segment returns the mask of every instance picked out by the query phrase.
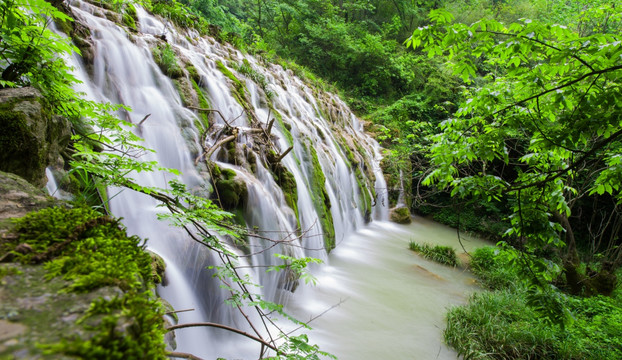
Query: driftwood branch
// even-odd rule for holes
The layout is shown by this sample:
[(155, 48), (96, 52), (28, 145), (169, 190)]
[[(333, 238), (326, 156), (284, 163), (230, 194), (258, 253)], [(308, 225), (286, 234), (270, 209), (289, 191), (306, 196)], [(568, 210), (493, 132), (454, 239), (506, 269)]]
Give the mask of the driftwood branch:
[(210, 109), (202, 108), (191, 106), (187, 106), (188, 109), (190, 109), (203, 112), (213, 113), (217, 113), (222, 119), (226, 125), (226, 126), (231, 127), (232, 127), (224, 116), (219, 110), (215, 109)]
[(293, 148), (293, 146), (290, 146), (289, 148), (276, 159), (275, 163), (279, 163)]
[(194, 360), (203, 360), (203, 359), (192, 354), (180, 352), (171, 352), (167, 353), (167, 356), (170, 357), (180, 358)]
[(278, 352), (278, 348), (275, 346), (260, 338), (250, 334), (238, 329), (221, 324), (208, 322), (202, 322), (200, 323), (192, 323), (182, 324), (171, 326), (166, 328), (167, 331), (170, 331), (184, 328), (195, 327), (213, 327), (222, 329), (233, 332), (251, 339), (258, 342), (271, 349)]
[(138, 126), (142, 126), (142, 125), (151, 115), (152, 114), (147, 114), (138, 124)]
[(195, 165), (197, 165), (201, 158), (205, 158), (208, 161), (211, 156), (218, 148), (227, 143), (234, 140), (237, 136), (237, 128), (233, 128), (235, 129), (234, 134), (233, 134), (222, 139), (218, 141), (218, 142), (208, 149), (204, 151), (204, 153), (198, 156), (195, 160)]
[(218, 148), (227, 143), (234, 140), (237, 136), (237, 134), (234, 134), (220, 140), (208, 150), (205, 154), (206, 159), (209, 159), (211, 156)]
[(166, 312), (165, 315), (170, 315), (172, 314), (186, 312), (195, 311), (195, 309), (184, 309), (182, 310), (178, 310)]

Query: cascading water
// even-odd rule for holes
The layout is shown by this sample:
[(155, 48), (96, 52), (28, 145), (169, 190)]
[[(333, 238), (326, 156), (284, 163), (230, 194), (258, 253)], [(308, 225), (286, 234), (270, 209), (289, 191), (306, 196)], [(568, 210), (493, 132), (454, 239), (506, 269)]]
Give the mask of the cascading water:
[[(388, 219), (386, 185), (378, 165), (380, 155), (377, 144), (363, 133), (361, 125), (337, 96), (316, 91), (279, 66), (262, 64), (255, 58), (192, 32), (181, 33), (141, 8), (137, 9), (140, 32), (129, 35), (126, 29), (107, 19), (105, 10), (88, 3), (77, 1), (70, 5), (77, 21), (89, 28), (95, 56), (89, 75), (78, 56), (71, 60), (76, 69), (76, 76), (85, 83), (78, 88), (93, 100), (123, 104), (132, 108), (132, 112), (124, 115), (135, 123), (145, 120), (136, 130), (144, 138), (145, 146), (156, 151), (142, 156), (141, 160), (157, 160), (161, 166), (180, 170), (182, 174), (177, 178), (191, 189), (206, 196), (214, 196), (212, 184), (217, 182), (215, 171), (232, 176), (225, 181), (244, 184), (245, 197), (232, 209), (242, 216), (247, 227), (260, 235), (249, 236), (243, 250), (231, 248), (241, 255), (248, 275), (263, 286), (257, 290), (267, 300), (281, 301), (283, 292), (294, 289), (297, 280), (289, 273), (265, 272), (265, 267), (282, 263), (273, 255), (279, 253), (294, 257), (309, 256), (327, 260), (327, 249), (371, 219)], [(224, 304), (229, 294), (220, 288), (207, 266), (220, 264), (219, 259), (181, 232), (156, 219), (159, 209), (155, 200), (130, 190), (109, 189), (113, 214), (123, 218), (129, 232), (148, 239), (148, 247), (167, 261), (166, 284), (157, 290), (176, 310), (195, 309), (179, 314), (179, 323), (207, 321), (225, 324), (249, 331), (244, 319), (233, 307)], [(177, 332), (177, 350), (209, 358), (219, 357), (248, 358), (258, 355), (257, 345), (217, 330), (199, 328)], [(151, 48), (164, 45), (162, 38), (166, 38), (170, 47), (185, 65), (184, 76), (175, 82), (163, 74), (153, 58)], [(162, 172), (132, 174), (134, 180), (142, 185), (164, 187), (176, 176)], [(243, 78), (230, 64), (243, 64), (265, 79), (267, 86), (261, 87), (248, 78), (237, 84), (227, 73)], [(203, 120), (196, 110), (202, 103), (219, 112), (209, 116), (209, 124), (198, 125)], [(210, 159), (201, 158), (201, 154), (232, 134), (235, 139), (210, 152)], [(189, 66), (196, 72), (196, 80), (189, 73)]]

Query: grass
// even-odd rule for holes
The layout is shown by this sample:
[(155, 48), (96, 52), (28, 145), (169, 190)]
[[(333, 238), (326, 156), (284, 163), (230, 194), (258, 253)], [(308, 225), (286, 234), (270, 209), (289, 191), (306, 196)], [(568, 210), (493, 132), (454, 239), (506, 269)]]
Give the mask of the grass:
[(432, 246), (428, 244), (419, 244), (415, 242), (411, 241), (409, 244), (409, 249), (418, 253), (425, 258), (446, 265), (454, 267), (458, 266), (459, 262), (456, 253), (454, 249), (448, 246)]
[(444, 332), (445, 342), (454, 348), (465, 359), (599, 359), (622, 359), (622, 296), (619, 290), (612, 297), (599, 296), (586, 298), (569, 296), (553, 288), (553, 296), (569, 314), (571, 319), (565, 326), (550, 321), (532, 306), (534, 294), (520, 279), (516, 263), (510, 262), (511, 257), (499, 248), (487, 247), (474, 252), (471, 268), (486, 287), (493, 290), (474, 294), (466, 305), (452, 308), (447, 315), (447, 326)]

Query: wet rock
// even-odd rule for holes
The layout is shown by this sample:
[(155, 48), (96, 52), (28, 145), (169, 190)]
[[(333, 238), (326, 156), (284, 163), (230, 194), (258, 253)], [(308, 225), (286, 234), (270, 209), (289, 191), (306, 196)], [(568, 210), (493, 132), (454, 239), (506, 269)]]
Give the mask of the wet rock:
[(225, 210), (233, 210), (246, 204), (248, 193), (246, 184), (242, 178), (238, 177), (234, 170), (227, 169), (223, 169), (219, 172), (219, 176), (215, 180), (216, 193), (219, 198), (220, 202)]
[(19, 176), (12, 174), (0, 172), (0, 222), (9, 218), (23, 217), (28, 212), (37, 210), (54, 205), (57, 201), (44, 193), (41, 189), (37, 188)]
[[(69, 282), (58, 277), (45, 281), (47, 271), (41, 266), (34, 266), (11, 263), (0, 265), (4, 269), (12, 268), (11, 272), (0, 279), (0, 358), (22, 359), (53, 358), (43, 355), (45, 345), (57, 343), (60, 339), (75, 336), (86, 338), (93, 336), (93, 331), (76, 321), (82, 317), (91, 306), (92, 301), (101, 297), (112, 298), (121, 294), (120, 288), (112, 287), (104, 287), (88, 293), (79, 294), (63, 292), (62, 289), (67, 287)], [(66, 359), (71, 358), (56, 353), (53, 359)]]
[(391, 222), (392, 221), (401, 224), (410, 224), (412, 221), (410, 212), (408, 208), (404, 206), (400, 206), (390, 209), (390, 214), (389, 214)]
[(33, 88), (27, 87), (25, 88), (9, 88), (0, 90), (0, 149), (0, 171), (14, 173), (24, 178), (29, 182), (38, 186), (43, 186), (47, 180), (45, 173), (45, 169), (47, 165), (56, 161), (69, 142), (71, 133), (68, 121), (50, 113), (39, 91)]

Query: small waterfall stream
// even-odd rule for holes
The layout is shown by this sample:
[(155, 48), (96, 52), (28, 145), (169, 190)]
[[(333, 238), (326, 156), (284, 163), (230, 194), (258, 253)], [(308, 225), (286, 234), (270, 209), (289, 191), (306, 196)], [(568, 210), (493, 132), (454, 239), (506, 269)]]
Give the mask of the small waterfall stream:
[[(246, 195), (242, 205), (235, 209), (243, 218), (247, 227), (262, 235), (248, 237), (246, 247), (230, 249), (244, 256), (240, 261), (248, 276), (261, 285), (256, 291), (266, 299), (279, 302), (291, 297), (290, 292), (297, 284), (287, 273), (265, 272), (265, 267), (282, 263), (273, 254), (280, 253), (293, 257), (312, 256), (327, 261), (327, 250), (372, 219), (385, 221), (388, 217), (386, 187), (379, 165), (380, 156), (378, 144), (363, 133), (361, 124), (338, 97), (309, 87), (291, 73), (276, 65), (268, 64), (192, 32), (181, 33), (141, 8), (137, 8), (139, 32), (133, 33), (107, 19), (103, 9), (85, 2), (75, 1), (70, 4), (76, 20), (90, 29), (95, 56), (90, 67), (77, 56), (69, 60), (75, 68), (76, 77), (84, 82), (78, 87), (88, 98), (102, 102), (119, 103), (132, 107), (132, 113), (120, 113), (135, 124), (149, 115), (148, 119), (135, 130), (144, 138), (144, 145), (156, 152), (144, 154), (141, 158), (182, 172), (177, 178), (195, 192), (207, 196), (214, 196), (212, 169), (205, 166), (207, 160), (222, 170), (234, 173), (234, 181), (244, 183)], [(220, 264), (220, 260), (180, 231), (157, 219), (157, 213), (163, 211), (152, 198), (127, 190), (111, 188), (109, 192), (111, 209), (114, 215), (121, 217), (129, 232), (148, 239), (148, 248), (162, 257), (167, 264), (166, 283), (157, 292), (177, 310), (194, 309), (179, 314), (179, 323), (210, 321), (225, 324), (250, 332), (245, 320), (233, 307), (224, 304), (229, 294), (219, 286), (208, 266)], [(208, 358), (255, 358), (259, 352), (257, 344), (222, 331), (205, 328), (177, 330), (177, 350)], [(151, 48), (163, 45), (162, 34), (187, 68), (191, 65), (199, 78), (194, 87), (188, 76), (176, 82), (164, 75), (154, 60)], [(175, 176), (165, 172), (131, 174), (135, 181), (143, 185), (165, 188)], [(214, 151), (210, 158), (199, 161), (202, 148), (214, 146), (223, 137), (223, 130), (232, 127), (238, 128), (238, 136), (232, 144)], [(201, 114), (189, 104), (201, 97), (222, 116), (209, 115), (209, 130), (201, 130)], [(223, 75), (223, 66), (243, 81), (249, 109), (234, 95), (230, 77)], [(267, 88), (263, 89), (250, 79), (235, 70), (233, 64), (245, 64), (266, 80)], [(265, 140), (252, 135), (254, 130), (271, 128)], [(289, 177), (294, 180), (295, 189), (282, 187)], [(273, 157), (288, 154), (274, 162)]]

